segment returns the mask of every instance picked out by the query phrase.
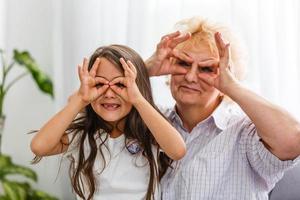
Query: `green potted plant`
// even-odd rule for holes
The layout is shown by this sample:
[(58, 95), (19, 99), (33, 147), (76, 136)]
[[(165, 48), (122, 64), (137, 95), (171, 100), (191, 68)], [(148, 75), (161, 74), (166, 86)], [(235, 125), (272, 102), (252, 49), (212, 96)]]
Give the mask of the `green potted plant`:
[[(2, 139), (3, 131), (5, 120), (5, 116), (3, 112), (4, 101), (7, 93), (11, 87), (21, 79), (27, 75), (31, 75), (34, 81), (42, 92), (54, 97), (53, 92), (53, 85), (50, 77), (41, 71), (38, 65), (32, 57), (29, 52), (25, 51), (21, 52), (17, 50), (13, 50), (13, 55), (12, 62), (8, 64), (6, 63), (3, 50), (0, 49), (1, 58), (2, 62), (2, 78), (0, 82), (0, 182), (2, 185), (3, 195), (0, 191), (0, 200), (57, 200), (57, 198), (53, 197), (42, 191), (36, 190), (32, 188), (29, 182), (25, 181), (23, 182), (12, 180), (9, 177), (12, 175), (19, 175), (36, 182), (37, 180), (37, 175), (32, 169), (13, 163), (10, 156), (2, 154)], [(11, 81), (12, 82), (7, 83), (7, 77), (9, 73), (16, 65), (24, 68), (24, 72)]]

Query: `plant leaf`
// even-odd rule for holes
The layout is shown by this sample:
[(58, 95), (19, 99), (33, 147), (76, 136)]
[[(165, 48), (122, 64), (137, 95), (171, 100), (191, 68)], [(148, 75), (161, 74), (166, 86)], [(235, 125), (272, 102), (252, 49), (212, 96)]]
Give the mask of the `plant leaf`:
[(14, 60), (20, 65), (25, 66), (25, 67), (31, 74), (40, 90), (48, 94), (53, 98), (54, 97), (53, 88), (53, 84), (49, 76), (45, 74), (45, 73), (41, 71), (38, 65), (32, 57), (29, 52), (26, 51), (20, 52), (19, 51), (15, 49), (14, 52)]
[(11, 165), (12, 161), (11, 163), (11, 158), (10, 157), (3, 154), (0, 154), (0, 169), (3, 167), (10, 165)]
[(0, 156), (0, 180), (2, 180), (8, 175), (22, 175), (34, 181), (37, 181), (37, 176), (35, 172), (31, 169), (30, 168), (19, 165), (17, 165), (11, 162), (11, 158), (2, 154)]
[(0, 168), (1, 174), (4, 177), (8, 175), (22, 175), (36, 182), (37, 180), (37, 176), (35, 172), (32, 169), (25, 167), (17, 165), (12, 165), (5, 167), (1, 169)]
[(12, 164), (11, 159), (10, 157), (3, 154), (0, 154), (0, 180), (2, 180), (5, 176), (3, 169)]
[(0, 200), (9, 200), (7, 196), (1, 195), (0, 198)]
[(8, 198), (8, 199), (13, 200), (26, 200), (27, 196), (27, 192), (25, 192), (30, 190), (30, 185), (27, 183), (20, 183), (12, 181), (4, 180), (3, 183), (3, 188), (5, 193)]
[(38, 190), (33, 190), (32, 196), (31, 194), (29, 198), (31, 200), (58, 200), (58, 198), (51, 196), (48, 194), (42, 191)]

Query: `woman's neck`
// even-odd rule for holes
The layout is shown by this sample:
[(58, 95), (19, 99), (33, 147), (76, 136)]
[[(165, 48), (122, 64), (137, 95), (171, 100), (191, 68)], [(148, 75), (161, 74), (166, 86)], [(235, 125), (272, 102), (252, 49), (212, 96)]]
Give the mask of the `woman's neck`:
[(176, 110), (181, 119), (183, 123), (183, 126), (189, 131), (187, 132), (191, 132), (194, 127), (200, 122), (204, 120), (210, 116), (218, 106), (219, 105), (221, 101), (216, 101), (208, 105), (203, 106), (195, 105), (182, 105), (178, 103), (176, 105)]

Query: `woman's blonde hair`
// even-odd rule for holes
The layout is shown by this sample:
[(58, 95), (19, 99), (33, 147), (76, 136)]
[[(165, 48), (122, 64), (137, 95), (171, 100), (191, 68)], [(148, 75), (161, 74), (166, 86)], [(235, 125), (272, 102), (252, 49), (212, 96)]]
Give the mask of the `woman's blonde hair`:
[(216, 32), (220, 32), (224, 38), (225, 42), (230, 42), (230, 51), (231, 55), (232, 71), (238, 80), (243, 80), (245, 75), (246, 67), (246, 53), (245, 48), (241, 40), (237, 38), (237, 36), (232, 33), (228, 28), (219, 24), (211, 22), (201, 17), (194, 17), (182, 20), (176, 23), (174, 28), (183, 32), (190, 32), (192, 37), (188, 40), (178, 45), (176, 48), (181, 49), (185, 47), (191, 47), (196, 48), (204, 44), (208, 46), (212, 52), (218, 54), (218, 50), (215, 42), (214, 35)]

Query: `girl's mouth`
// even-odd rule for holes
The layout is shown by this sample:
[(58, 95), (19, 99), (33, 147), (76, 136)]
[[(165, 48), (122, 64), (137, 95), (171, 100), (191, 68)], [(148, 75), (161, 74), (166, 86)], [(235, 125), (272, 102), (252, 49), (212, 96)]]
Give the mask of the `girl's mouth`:
[(104, 103), (100, 105), (103, 107), (105, 107), (103, 108), (110, 111), (114, 111), (117, 110), (120, 106), (120, 104), (110, 103)]

